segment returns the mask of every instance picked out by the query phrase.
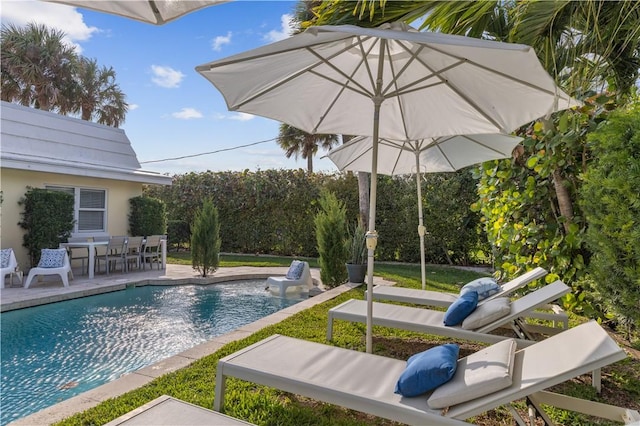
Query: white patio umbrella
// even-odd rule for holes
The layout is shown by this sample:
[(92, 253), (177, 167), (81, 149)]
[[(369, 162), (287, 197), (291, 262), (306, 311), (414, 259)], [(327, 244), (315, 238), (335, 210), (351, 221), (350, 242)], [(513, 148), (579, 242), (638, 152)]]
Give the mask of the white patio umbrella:
[(91, 10), (113, 14), (140, 21), (157, 25), (161, 25), (169, 22), (196, 10), (213, 5), (223, 3), (230, 0), (44, 0), (50, 2), (59, 3)]
[[(422, 289), (426, 288), (426, 274), (424, 236), (426, 231), (423, 222), (421, 183), (421, 173), (452, 172), (476, 163), (509, 157), (514, 149), (524, 138), (499, 133), (497, 134), (484, 134), (445, 136), (438, 138), (429, 138), (411, 141), (400, 141), (383, 138), (378, 139), (378, 160), (377, 173), (389, 175), (415, 174), (416, 178), (418, 209), (418, 233), (420, 242)], [(360, 136), (330, 151), (326, 156), (342, 171), (371, 172), (373, 141), (371, 137)]]
[[(531, 47), (436, 33), (419, 32), (401, 23), (374, 28), (365, 28), (349, 25), (311, 27), (304, 32), (284, 40), (196, 67), (224, 96), (228, 109), (272, 118), (310, 133), (373, 136), (369, 230), (367, 237), (368, 256), (367, 287), (370, 295), (372, 291), (374, 255), (376, 243), (375, 220), (378, 137), (407, 140), (461, 134), (492, 133), (509, 133), (520, 126), (554, 111), (577, 105), (576, 101), (560, 90), (543, 68)], [(372, 348), (372, 298), (368, 297), (366, 348), (369, 353)]]

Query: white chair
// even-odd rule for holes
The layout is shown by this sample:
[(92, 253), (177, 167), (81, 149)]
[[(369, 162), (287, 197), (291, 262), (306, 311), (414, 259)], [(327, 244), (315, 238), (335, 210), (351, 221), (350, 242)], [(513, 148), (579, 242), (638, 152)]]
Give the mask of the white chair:
[(127, 250), (125, 257), (127, 270), (130, 270), (131, 263), (135, 263), (137, 268), (140, 269), (141, 267), (141, 257), (144, 237), (140, 236), (136, 236), (132, 237), (128, 237)]
[(69, 282), (68, 277), (73, 278), (73, 273), (71, 269), (69, 258), (66, 249), (63, 248), (59, 249), (42, 249), (40, 261), (37, 267), (31, 268), (23, 287), (28, 289), (34, 277), (41, 275), (58, 275), (60, 276), (65, 287), (69, 287)]
[[(86, 272), (88, 275), (89, 261), (89, 247), (76, 247), (74, 248), (67, 248), (69, 256), (70, 262), (72, 265), (74, 260), (80, 260), (82, 263), (82, 272), (84, 275), (85, 267), (85, 260), (87, 264)], [(67, 240), (68, 243), (81, 242), (86, 242), (88, 239), (88, 237), (69, 237)]]
[(158, 269), (161, 269), (162, 258), (161, 251), (161, 242), (162, 236), (160, 235), (147, 236), (141, 256), (143, 270), (146, 269), (146, 263), (148, 259), (150, 263), (150, 268), (153, 269), (153, 262), (156, 262), (158, 265)]
[(290, 266), (286, 276), (282, 277), (269, 277), (267, 280), (267, 287), (274, 293), (276, 293), (276, 288), (278, 296), (285, 297), (288, 288), (292, 287), (301, 286), (311, 288), (313, 284), (310, 272), (310, 268), (308, 262), (294, 260)]
[(118, 262), (120, 262), (122, 273), (126, 272), (126, 260), (125, 258), (127, 250), (127, 236), (111, 236), (109, 242), (106, 248), (105, 254), (96, 258), (98, 271), (100, 268), (100, 262), (105, 261), (105, 271), (108, 275), (113, 265), (114, 271), (117, 266)]
[(9, 282), (10, 287), (13, 283), (13, 279), (14, 275), (19, 278), (21, 285), (22, 283), (22, 272), (18, 270), (18, 264), (16, 259), (15, 254), (11, 248), (7, 248), (0, 251), (1, 264), (0, 273), (2, 280), (0, 283), (0, 288), (4, 288), (6, 276), (9, 275)]

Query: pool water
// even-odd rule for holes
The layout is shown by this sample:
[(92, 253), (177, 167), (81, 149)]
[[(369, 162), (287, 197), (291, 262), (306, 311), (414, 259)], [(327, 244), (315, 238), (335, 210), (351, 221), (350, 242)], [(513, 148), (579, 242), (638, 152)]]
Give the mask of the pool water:
[(223, 283), (207, 286), (188, 285), (176, 286), (144, 286), (8, 312), (0, 314), (1, 373), (0, 392), (0, 424), (4, 425), (8, 423), (113, 380), (125, 374), (179, 353), (212, 338), (226, 333), (299, 302), (300, 298), (282, 298), (273, 296), (265, 287), (264, 279)]

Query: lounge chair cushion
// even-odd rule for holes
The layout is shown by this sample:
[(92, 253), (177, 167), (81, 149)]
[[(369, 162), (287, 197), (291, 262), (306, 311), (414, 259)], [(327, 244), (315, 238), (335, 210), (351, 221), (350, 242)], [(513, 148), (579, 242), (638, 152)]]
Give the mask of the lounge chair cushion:
[(37, 266), (40, 268), (59, 268), (64, 266), (64, 259), (66, 251), (65, 249), (41, 249), (41, 257), (39, 262)]
[(414, 397), (425, 393), (445, 383), (452, 378), (456, 370), (459, 347), (457, 344), (444, 344), (413, 355), (407, 360), (407, 364), (405, 369), (400, 376), (396, 384), (395, 393), (408, 397)]
[(9, 267), (9, 263), (12, 250), (11, 248), (6, 248), (8, 249), (1, 249), (0, 252), (0, 266), (1, 268), (5, 268)]
[(472, 281), (466, 284), (462, 287), (460, 291), (460, 296), (469, 291), (476, 291), (478, 294), (478, 300), (480, 301), (497, 293), (500, 291), (500, 287), (497, 283), (495, 279), (488, 277), (483, 277)]
[(304, 263), (300, 261), (296, 260), (294, 260), (291, 264), (286, 276), (287, 279), (296, 280), (300, 279), (302, 275), (304, 268)]
[(509, 299), (505, 297), (499, 297), (480, 305), (470, 314), (464, 319), (461, 326), (463, 329), (472, 330), (482, 327), (507, 315), (511, 312), (511, 304)]
[(475, 291), (467, 291), (456, 299), (448, 308), (444, 316), (444, 325), (449, 326), (454, 326), (459, 324), (476, 308), (478, 301), (478, 293)]
[(517, 345), (514, 339), (507, 339), (472, 354), (458, 361), (456, 372), (451, 380), (435, 389), (427, 401), (430, 408), (436, 409), (448, 407), (478, 398), (511, 386), (515, 353)]

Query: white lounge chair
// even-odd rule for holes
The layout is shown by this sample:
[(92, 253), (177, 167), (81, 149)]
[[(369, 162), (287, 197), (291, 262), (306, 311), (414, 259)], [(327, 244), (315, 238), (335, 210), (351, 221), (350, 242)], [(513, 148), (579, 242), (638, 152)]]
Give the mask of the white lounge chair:
[[(380, 285), (373, 288), (373, 300), (385, 300), (441, 307), (447, 307), (457, 299), (459, 295), (458, 293), (453, 293), (425, 290), (416, 289), (393, 286)], [(500, 285), (500, 289), (498, 293), (494, 294), (479, 302), (481, 304), (498, 297), (508, 296), (515, 291), (536, 280), (545, 276), (548, 272), (540, 266), (517, 277), (510, 281)]]
[[(384, 303), (374, 302), (372, 312), (373, 325), (383, 326), (418, 332), (490, 343), (495, 343), (509, 337), (489, 334), (492, 331), (502, 326), (511, 326), (521, 338), (531, 338), (526, 330), (526, 326), (520, 318), (539, 307), (559, 298), (572, 290), (559, 279), (511, 302), (510, 313), (474, 330), (464, 329), (460, 326), (444, 326), (444, 320), (445, 312), (437, 310)], [(328, 317), (327, 340), (332, 340), (334, 320), (344, 320), (348, 321), (366, 323), (367, 313), (367, 301), (351, 299), (329, 310)], [(520, 340), (519, 346), (527, 345), (526, 340)]]
[(0, 267), (0, 276), (3, 278), (0, 282), (0, 288), (4, 288), (7, 275), (9, 276), (9, 285), (11, 286), (13, 283), (14, 274), (20, 281), (20, 284), (22, 284), (22, 273), (18, 269), (18, 264), (16, 259), (15, 254), (11, 248), (2, 249), (3, 264), (5, 260), (4, 258), (6, 255), (6, 266)]
[[(41, 258), (37, 267), (31, 268), (24, 284), (24, 288), (29, 288), (29, 287), (34, 277), (41, 275), (58, 275), (60, 276), (65, 287), (69, 287), (69, 277), (73, 278), (73, 272), (72, 272), (68, 255), (67, 250), (63, 248), (59, 249), (42, 249)], [(62, 257), (62, 262), (57, 264), (58, 266), (55, 264), (49, 263), (49, 253), (51, 253), (52, 258), (58, 256)]]
[[(267, 282), (267, 286), (272, 292), (276, 293), (281, 297), (285, 296), (288, 288), (300, 286), (308, 289), (312, 287), (313, 283), (308, 262), (294, 260), (291, 265), (289, 271), (286, 276), (280, 277), (268, 277)], [(289, 275), (291, 273), (295, 273), (294, 270), (298, 264), (302, 264), (302, 269), (299, 273), (298, 277)]]
[[(226, 378), (233, 377), (252, 382), (407, 424), (424, 425), (440, 425), (465, 424), (464, 420), (487, 411), (526, 397), (541, 416), (546, 415), (539, 406), (540, 401), (561, 408), (628, 423), (640, 421), (640, 414), (636, 411), (546, 392), (545, 389), (625, 358), (625, 353), (596, 322), (588, 322), (517, 351), (513, 363), (512, 384), (505, 388), (450, 407), (446, 410), (429, 408), (427, 401), (428, 394), (407, 398), (394, 393), (395, 384), (406, 365), (404, 361), (279, 335), (274, 335), (221, 359), (217, 365), (214, 410), (220, 411), (224, 404)], [(465, 362), (458, 360), (458, 367), (462, 372)], [(515, 410), (510, 409), (512, 415), (519, 417)]]
[[(447, 307), (453, 303), (458, 297), (460, 293), (453, 293), (416, 289), (403, 287), (380, 285), (373, 288), (373, 300), (398, 302), (437, 307)], [(522, 288), (532, 282), (543, 277), (549, 273), (541, 267), (537, 267), (507, 282), (500, 285), (500, 290), (496, 293), (478, 302), (478, 306), (496, 298), (508, 296), (517, 290)], [(557, 325), (564, 329), (568, 328), (568, 316), (559, 306), (555, 305), (540, 306), (540, 310), (530, 312), (526, 317), (531, 318), (553, 321), (553, 327), (540, 328), (541, 331), (552, 332)]]

